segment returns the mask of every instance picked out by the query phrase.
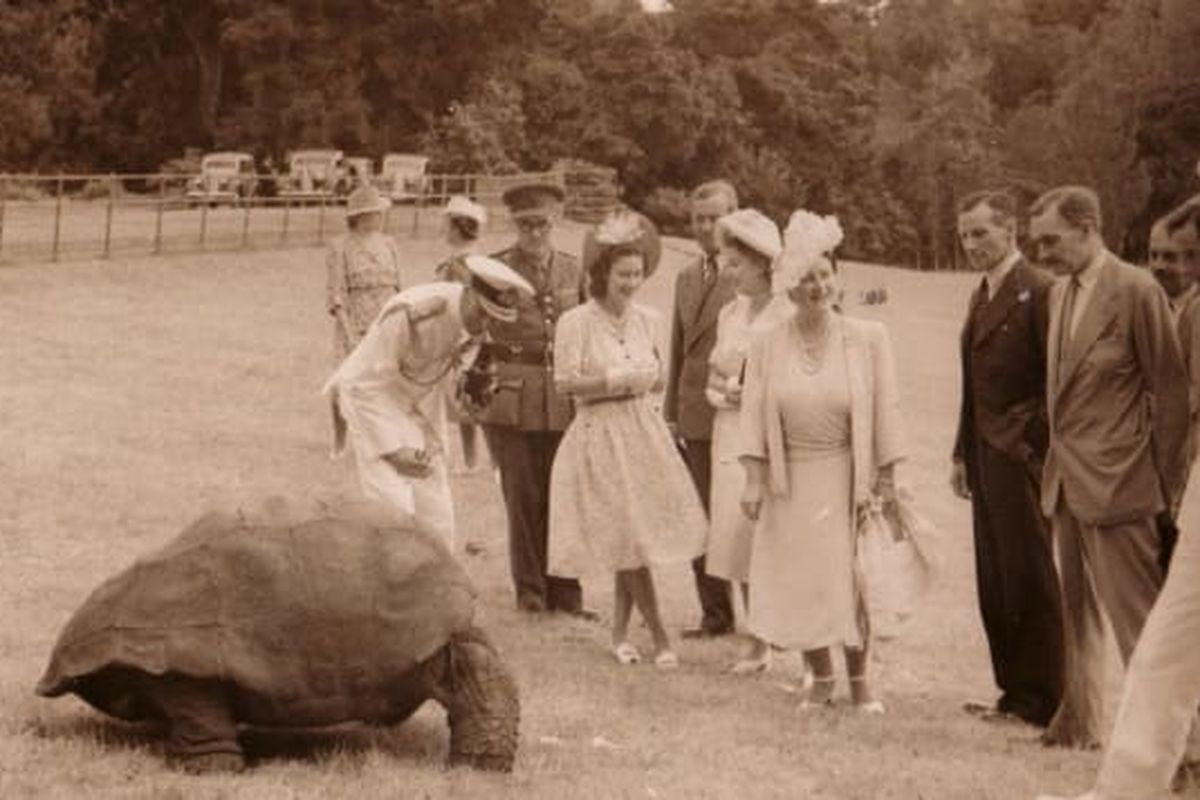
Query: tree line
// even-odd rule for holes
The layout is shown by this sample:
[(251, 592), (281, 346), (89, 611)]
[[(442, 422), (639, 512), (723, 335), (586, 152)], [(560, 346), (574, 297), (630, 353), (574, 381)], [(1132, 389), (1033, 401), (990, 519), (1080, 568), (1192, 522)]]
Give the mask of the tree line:
[(1095, 186), (1105, 200), (1108, 242), (1128, 255), (1138, 256), (1151, 220), (1196, 188), (1196, 161), (1200, 151), (1200, 2), (1184, 0), (674, 0), (670, 13), (644, 14), (632, 0), (0, 0), (0, 170), (151, 171), (188, 147), (241, 149), (278, 160), (289, 148), (327, 146), (376, 157), (388, 151), (423, 151), (436, 171), (545, 169), (565, 157), (616, 167), (628, 201), (669, 227), (682, 221), (687, 188), (708, 177), (728, 176), (750, 203), (782, 219), (797, 205), (842, 217), (850, 256), (930, 267), (955, 262), (954, 203), (972, 189), (1004, 186), (1027, 199), (1049, 186), (1072, 181)]

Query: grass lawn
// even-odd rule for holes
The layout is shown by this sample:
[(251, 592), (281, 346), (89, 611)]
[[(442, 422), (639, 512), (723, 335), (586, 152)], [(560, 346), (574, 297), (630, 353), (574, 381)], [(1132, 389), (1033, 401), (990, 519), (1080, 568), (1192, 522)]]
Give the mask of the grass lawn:
[[(76, 699), (42, 700), (31, 693), (61, 625), (95, 585), (142, 553), (167, 541), (202, 511), (279, 494), (305, 495), (354, 490), (353, 464), (328, 459), (328, 411), (318, 391), (332, 364), (321, 251), (310, 249), (0, 268), (0, 679), (0, 797), (266, 798), (355, 797), (703, 798), (708, 797), (853, 798), (1030, 798), (1037, 789), (1080, 790), (1089, 784), (1098, 755), (1044, 750), (1029, 729), (984, 726), (959, 710), (964, 699), (992, 697), (990, 668), (975, 605), (968, 505), (953, 499), (945, 482), (958, 402), (957, 331), (972, 282), (968, 276), (920, 274), (852, 264), (844, 270), (848, 312), (885, 319), (896, 345), (911, 455), (900, 476), (915, 490), (936, 530), (931, 543), (943, 566), (936, 592), (902, 637), (875, 648), (874, 671), (888, 714), (864, 719), (842, 705), (829, 712), (803, 713), (786, 687), (794, 680), (794, 661), (756, 678), (732, 678), (723, 671), (738, 655), (739, 641), (679, 642), (682, 670), (664, 675), (650, 666), (618, 668), (607, 654), (607, 627), (554, 617), (533, 620), (514, 611), (508, 575), (503, 514), (498, 487), (486, 472), (454, 479), (462, 532), (485, 546), (465, 563), (481, 591), (480, 617), (511, 664), (523, 691), (522, 745), (511, 777), (444, 769), (447, 738), (443, 712), (432, 703), (396, 730), (351, 725), (335, 731), (254, 736), (259, 766), (242, 776), (195, 778), (164, 768), (159, 740), (143, 729), (109, 721)], [(685, 565), (657, 573), (666, 619), (676, 629), (695, 624), (697, 612), (689, 568)], [(674, 244), (641, 297), (666, 311), (684, 246)], [(401, 243), (412, 254), (408, 283), (430, 276), (440, 246), (421, 241)], [(607, 575), (584, 581), (588, 605), (608, 615), (612, 596)], [(889, 303), (863, 307), (859, 292), (886, 286)], [(578, 251), (579, 231), (564, 231), (562, 246)]]

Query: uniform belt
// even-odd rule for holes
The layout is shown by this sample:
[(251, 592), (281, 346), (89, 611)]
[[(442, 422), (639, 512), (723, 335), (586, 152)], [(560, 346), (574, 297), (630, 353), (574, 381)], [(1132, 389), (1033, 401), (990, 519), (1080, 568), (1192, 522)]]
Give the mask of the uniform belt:
[(526, 344), (513, 344), (498, 342), (489, 342), (487, 346), (494, 361), (501, 363), (509, 363), (533, 365), (547, 365), (552, 363), (553, 349), (540, 342), (534, 342)]

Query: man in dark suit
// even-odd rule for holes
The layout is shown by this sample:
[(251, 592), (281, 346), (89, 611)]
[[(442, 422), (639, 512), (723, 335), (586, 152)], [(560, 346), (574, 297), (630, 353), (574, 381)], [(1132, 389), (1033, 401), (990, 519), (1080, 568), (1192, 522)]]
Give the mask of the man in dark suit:
[(1009, 194), (983, 191), (966, 197), (959, 207), (958, 230), (967, 261), (985, 275), (972, 297), (961, 340), (962, 402), (951, 479), (954, 493), (972, 502), (978, 600), (1000, 697), (994, 704), (968, 703), (966, 708), (990, 721), (1014, 718), (1045, 727), (1059, 705), (1062, 689), (1062, 625), (1060, 600), (1047, 523), (1040, 509), (1040, 475), (1047, 444), (1045, 405), (1047, 296), (1052, 277), (1025, 262), (1016, 246), (1016, 204)]
[(1156, 515), (1176, 508), (1185, 480), (1188, 421), (1188, 384), (1176, 332), (1164, 292), (1149, 272), (1121, 261), (1103, 246), (1099, 199), (1089, 188), (1068, 186), (1046, 192), (1031, 208), (1030, 243), (1037, 262), (1058, 274), (1049, 296), (1047, 387), (1050, 442), (1042, 480), (1043, 512), (1052, 518), (1063, 599), (1066, 674), (1063, 700), (1042, 739), (1050, 745), (1092, 747), (1100, 740), (1104, 652), (1101, 610), (1106, 614), (1126, 665), (1162, 584), (1161, 543)]
[(533, 183), (512, 187), (502, 197), (518, 230), (517, 244), (492, 256), (510, 266), (534, 287), (535, 296), (518, 299), (517, 320), (492, 326), (490, 349), (502, 389), (476, 418), (482, 423), (489, 450), (499, 470), (509, 527), (510, 565), (519, 609), (530, 612), (555, 611), (590, 617), (583, 609), (579, 580), (547, 575), (549, 481), (554, 454), (572, 415), (570, 400), (554, 391), (552, 362), (555, 321), (562, 312), (584, 300), (582, 272), (577, 258), (554, 248), (550, 237), (565, 193), (555, 184)]
[[(714, 410), (705, 396), (708, 374), (708, 360), (716, 340), (716, 324), (720, 308), (735, 297), (734, 276), (718, 270), (715, 231), (716, 220), (737, 208), (737, 192), (726, 181), (712, 181), (697, 187), (691, 196), (691, 217), (693, 232), (703, 252), (701, 257), (681, 270), (676, 277), (667, 382), (664, 403), (664, 415), (673, 432), (682, 443), (685, 460), (707, 512), (709, 505), (711, 470), (711, 441)], [(734, 619), (729, 582), (708, 575), (705, 570), (705, 560), (702, 555), (692, 563), (702, 615), (699, 627), (683, 631), (684, 637), (717, 636), (733, 632)]]

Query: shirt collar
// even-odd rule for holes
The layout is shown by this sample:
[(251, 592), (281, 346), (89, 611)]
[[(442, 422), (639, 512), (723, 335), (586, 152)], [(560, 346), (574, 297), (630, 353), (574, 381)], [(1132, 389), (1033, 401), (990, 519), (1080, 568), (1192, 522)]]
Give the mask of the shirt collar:
[(1073, 276), (1081, 289), (1091, 289), (1098, 279), (1101, 266), (1108, 255), (1106, 248), (1100, 248), (1096, 254), (1087, 265)]
[(990, 295), (995, 295), (1004, 279), (1020, 259), (1021, 255), (1019, 251), (1014, 249), (1008, 256), (987, 271), (986, 276), (988, 288)]

